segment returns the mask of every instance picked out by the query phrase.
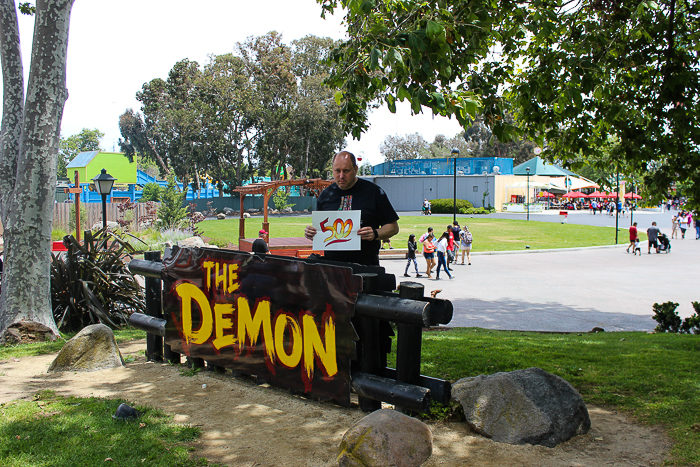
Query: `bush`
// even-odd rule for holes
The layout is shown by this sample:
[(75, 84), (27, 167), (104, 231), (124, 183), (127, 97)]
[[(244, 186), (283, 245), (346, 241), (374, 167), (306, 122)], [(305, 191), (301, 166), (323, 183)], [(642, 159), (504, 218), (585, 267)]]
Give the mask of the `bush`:
[(162, 194), (161, 199), (161, 204), (158, 210), (158, 226), (162, 229), (171, 229), (178, 228), (182, 226), (187, 215), (187, 209), (182, 205), (186, 195), (186, 192), (179, 192), (175, 183), (173, 176), (168, 179), (168, 184)]
[(141, 203), (151, 201), (160, 201), (161, 197), (162, 189), (158, 183), (150, 182), (143, 186), (142, 195), (138, 202)]
[[(447, 214), (453, 213), (454, 207), (454, 199), (436, 199), (431, 201), (431, 209), (432, 213), (436, 213)], [(456, 202), (457, 212), (462, 212), (461, 209), (466, 209), (473, 208), (473, 205), (468, 200), (457, 199)]]
[(693, 315), (682, 320), (676, 310), (679, 304), (674, 302), (666, 302), (660, 305), (656, 302), (653, 306), (654, 315), (653, 319), (659, 323), (654, 332), (662, 333), (666, 332), (690, 334), (688, 333), (700, 334), (700, 318), (697, 313), (700, 313), (700, 302), (691, 302), (696, 312)]
[(66, 332), (78, 331), (89, 324), (101, 323), (116, 328), (128, 323), (129, 316), (134, 312), (144, 312), (145, 306), (142, 289), (124, 263), (122, 259), (135, 253), (134, 248), (112, 233), (102, 229), (93, 234), (87, 231), (83, 245), (72, 236), (66, 236), (63, 241), (67, 245), (68, 251), (57, 256), (52, 254), (51, 273), (51, 291), (53, 314), (59, 330)]
[[(68, 221), (69, 225), (68, 228), (69, 232), (76, 232), (76, 225), (75, 204), (71, 204), (69, 211), (69, 217)], [(81, 230), (85, 230), (91, 228), (87, 224), (87, 210), (84, 206), (80, 211), (80, 220)]]
[(460, 214), (488, 214), (495, 211), (493, 208), (488, 209), (483, 207), (477, 208), (471, 207), (473, 208), (461, 209), (459, 211)]

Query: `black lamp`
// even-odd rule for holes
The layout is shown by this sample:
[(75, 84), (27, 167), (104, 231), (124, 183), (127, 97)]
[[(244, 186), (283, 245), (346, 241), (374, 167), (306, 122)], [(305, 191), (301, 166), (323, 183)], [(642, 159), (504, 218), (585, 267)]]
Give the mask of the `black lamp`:
[(106, 173), (106, 169), (103, 168), (100, 174), (92, 179), (96, 191), (101, 195), (102, 199), (103, 227), (105, 229), (107, 225), (106, 212), (106, 200), (107, 196), (111, 193), (114, 183), (117, 179)]

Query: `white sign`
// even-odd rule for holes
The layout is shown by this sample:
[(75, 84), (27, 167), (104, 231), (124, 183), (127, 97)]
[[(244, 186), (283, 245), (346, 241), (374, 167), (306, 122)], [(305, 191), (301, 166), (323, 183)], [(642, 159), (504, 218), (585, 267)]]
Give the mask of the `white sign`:
[(317, 250), (332, 251), (330, 250), (347, 251), (360, 250), (360, 237), (357, 232), (360, 228), (360, 210), (353, 211), (314, 211), (312, 215), (312, 226), (316, 228), (317, 233), (313, 240), (313, 249)]

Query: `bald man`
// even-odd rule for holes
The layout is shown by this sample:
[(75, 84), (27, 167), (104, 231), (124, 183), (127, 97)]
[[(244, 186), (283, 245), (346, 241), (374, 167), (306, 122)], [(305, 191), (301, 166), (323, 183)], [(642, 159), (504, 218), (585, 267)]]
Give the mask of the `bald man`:
[[(347, 210), (361, 210), (361, 228), (356, 232), (361, 238), (361, 251), (328, 251), (324, 254), (325, 258), (335, 261), (350, 262), (367, 265), (379, 265), (378, 253), (381, 245), (381, 240), (388, 240), (399, 232), (398, 217), (386, 194), (382, 188), (371, 182), (358, 178), (357, 173), (358, 169), (354, 155), (346, 150), (334, 155), (332, 166), (334, 182), (319, 195), (316, 209), (322, 211)], [(305, 237), (312, 240), (318, 231), (312, 226), (307, 226), (305, 230)]]

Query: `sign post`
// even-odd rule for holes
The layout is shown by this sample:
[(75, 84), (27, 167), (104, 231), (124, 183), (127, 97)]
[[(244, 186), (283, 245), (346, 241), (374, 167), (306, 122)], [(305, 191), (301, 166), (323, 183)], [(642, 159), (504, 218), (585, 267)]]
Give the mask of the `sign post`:
[(79, 176), (79, 172), (77, 169), (75, 172), (75, 186), (63, 189), (65, 193), (70, 193), (75, 195), (75, 199), (74, 204), (75, 204), (76, 230), (76, 239), (79, 243), (81, 240), (81, 235), (80, 212), (80, 195), (82, 192), (80, 185)]

